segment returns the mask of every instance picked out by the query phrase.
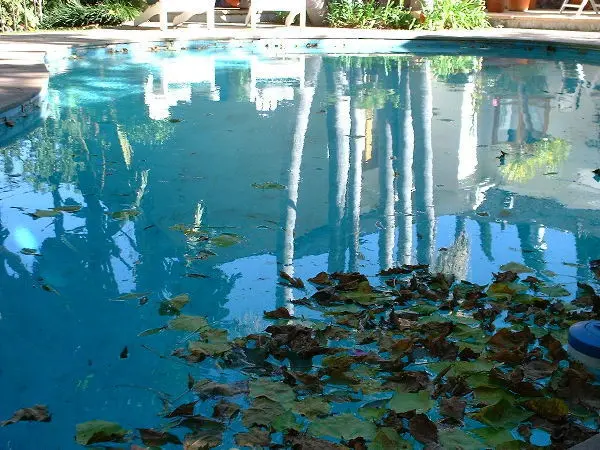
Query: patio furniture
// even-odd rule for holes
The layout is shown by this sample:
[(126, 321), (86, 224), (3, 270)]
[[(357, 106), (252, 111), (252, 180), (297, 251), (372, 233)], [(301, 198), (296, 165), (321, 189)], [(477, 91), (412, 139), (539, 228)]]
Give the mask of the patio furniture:
[(134, 25), (137, 26), (148, 21), (158, 14), (160, 18), (160, 28), (165, 32), (168, 28), (168, 13), (177, 12), (181, 13), (173, 19), (173, 26), (179, 25), (185, 22), (195, 15), (205, 13), (207, 17), (207, 28), (210, 29), (214, 28), (214, 20), (215, 0), (161, 0), (151, 5), (141, 14), (134, 21)]
[(596, 14), (600, 14), (600, 0), (598, 2), (594, 0), (580, 0), (580, 3), (570, 3), (570, 0), (564, 0), (559, 12), (562, 14), (565, 9), (569, 8), (576, 9), (576, 15), (580, 15), (588, 3), (589, 2), (592, 8)]
[(306, 0), (287, 0), (283, 1), (279, 0), (251, 0), (250, 7), (245, 22), (246, 26), (250, 22), (251, 28), (255, 28), (258, 21), (258, 17), (262, 11), (290, 11), (285, 22), (285, 26), (290, 26), (293, 22), (297, 14), (300, 15), (300, 27), (306, 27)]

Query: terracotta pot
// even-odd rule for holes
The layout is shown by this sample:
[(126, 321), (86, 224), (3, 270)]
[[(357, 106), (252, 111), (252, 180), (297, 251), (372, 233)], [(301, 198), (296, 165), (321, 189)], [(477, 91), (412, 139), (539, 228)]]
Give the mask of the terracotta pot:
[(488, 12), (491, 13), (500, 13), (504, 12), (505, 6), (505, 0), (486, 0), (486, 7)]
[(511, 11), (527, 11), (529, 7), (530, 3), (530, 0), (508, 0), (508, 9)]
[(537, 0), (530, 0), (529, 9), (530, 10), (536, 9), (537, 7)]

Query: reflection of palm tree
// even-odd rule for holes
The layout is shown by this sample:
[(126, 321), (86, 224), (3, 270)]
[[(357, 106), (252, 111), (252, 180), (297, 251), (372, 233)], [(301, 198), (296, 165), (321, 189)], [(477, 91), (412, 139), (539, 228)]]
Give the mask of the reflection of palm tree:
[(409, 66), (407, 61), (402, 61), (399, 68), (400, 75), (397, 87), (399, 94), (399, 106), (393, 119), (393, 123), (397, 121), (392, 128), (394, 136), (394, 161), (395, 171), (398, 177), (399, 210), (398, 221), (399, 234), (398, 241), (398, 262), (404, 264), (410, 264), (412, 257), (412, 223), (413, 219), (412, 202), (414, 134), (410, 101), (409, 74)]
[[(306, 64), (308, 72), (307, 80), (299, 89), (299, 97), (295, 128), (287, 188), (287, 196), (285, 208), (285, 220), (283, 240), (282, 270), (292, 276), (294, 275), (293, 261), (294, 257), (294, 235), (296, 226), (298, 193), (300, 180), (302, 157), (306, 132), (308, 127), (311, 108), (321, 64), (321, 59), (317, 57), (309, 57)], [(293, 297), (291, 288), (283, 286), (284, 292), (282, 305), (289, 306)]]
[(379, 165), (380, 193), (380, 209), (382, 217), (383, 229), (379, 233), (380, 269), (388, 269), (394, 265), (394, 257), (393, 252), (394, 248), (395, 220), (395, 192), (393, 162), (393, 144), (392, 126), (389, 119), (392, 109), (388, 104), (385, 109), (378, 111), (378, 135), (383, 142), (380, 145), (380, 161)]
[(350, 98), (346, 95), (347, 83), (346, 76), (340, 68), (327, 65), (326, 76), (328, 91), (335, 94), (335, 103), (327, 106), (327, 122), (329, 161), (329, 217), (330, 237), (328, 271), (344, 270), (344, 245), (341, 227), (345, 212), (347, 187), (349, 168), (349, 153), (351, 124), (350, 111)]
[[(362, 191), (362, 160), (366, 146), (366, 135), (367, 131), (366, 126), (367, 117), (366, 110), (359, 107), (354, 95), (352, 101), (351, 134), (352, 138), (351, 145), (351, 160), (350, 183), (351, 188), (349, 198), (351, 207), (352, 235), (352, 243), (349, 258), (349, 271), (357, 271), (358, 265), (357, 261), (360, 250), (359, 244), (360, 232), (361, 197)], [(356, 69), (353, 79), (352, 85), (357, 85), (360, 81), (362, 77), (362, 70)]]
[(459, 233), (453, 244), (444, 251), (439, 253), (435, 267), (435, 271), (449, 275), (453, 275), (459, 280), (465, 280), (467, 277), (468, 267), (470, 256), (470, 243), (466, 232), (463, 228)]
[(417, 247), (417, 257), (419, 263), (431, 264), (433, 260), (433, 248), (435, 244), (435, 218), (433, 200), (433, 154), (431, 137), (432, 105), (431, 73), (429, 67), (429, 61), (422, 61), (421, 63), (414, 65), (409, 80), (414, 136), (415, 204), (417, 212), (425, 215), (424, 220), (417, 219), (417, 236), (419, 240)]
[(525, 265), (539, 272), (545, 269), (544, 247), (543, 238), (545, 230), (544, 227), (534, 223), (517, 223), (516, 226), (523, 258)]

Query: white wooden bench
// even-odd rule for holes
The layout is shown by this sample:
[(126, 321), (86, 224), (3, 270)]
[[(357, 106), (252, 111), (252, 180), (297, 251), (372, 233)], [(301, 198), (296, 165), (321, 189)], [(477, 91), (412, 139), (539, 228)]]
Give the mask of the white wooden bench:
[(250, 24), (252, 28), (256, 27), (260, 13), (264, 11), (290, 11), (285, 22), (285, 26), (289, 26), (293, 23), (296, 16), (300, 14), (300, 27), (306, 27), (306, 0), (251, 0), (250, 7), (245, 22), (246, 25)]
[(206, 13), (207, 19), (207, 28), (210, 29), (214, 28), (215, 0), (159, 0), (158, 2), (150, 6), (134, 20), (134, 25), (137, 26), (148, 21), (155, 16), (160, 16), (160, 28), (165, 32), (168, 28), (168, 13), (180, 12), (173, 20), (173, 26), (176, 26), (187, 21), (194, 15), (199, 14)]

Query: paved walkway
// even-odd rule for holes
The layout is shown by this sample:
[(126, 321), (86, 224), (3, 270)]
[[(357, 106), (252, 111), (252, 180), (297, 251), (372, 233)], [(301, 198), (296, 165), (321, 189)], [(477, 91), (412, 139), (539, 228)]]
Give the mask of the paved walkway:
[[(213, 30), (208, 30), (200, 25), (161, 32), (154, 23), (142, 28), (122, 27), (111, 29), (95, 29), (91, 30), (8, 34), (0, 35), (0, 110), (5, 112), (26, 102), (37, 95), (47, 84), (48, 75), (43, 62), (47, 52), (65, 51), (72, 47), (105, 45), (115, 43), (148, 42), (166, 40), (197, 40), (212, 39), (235, 40), (274, 39), (373, 39), (396, 40), (422, 40), (441, 39), (465, 41), (482, 40), (531, 42), (539, 41), (554, 45), (559, 44), (600, 48), (600, 40), (597, 32), (578, 32), (497, 28), (474, 31), (448, 31), (438, 32), (416, 31), (337, 29), (310, 27), (305, 28), (265, 25), (254, 30), (235, 24), (219, 25)], [(0, 113), (0, 121), (7, 115)]]

